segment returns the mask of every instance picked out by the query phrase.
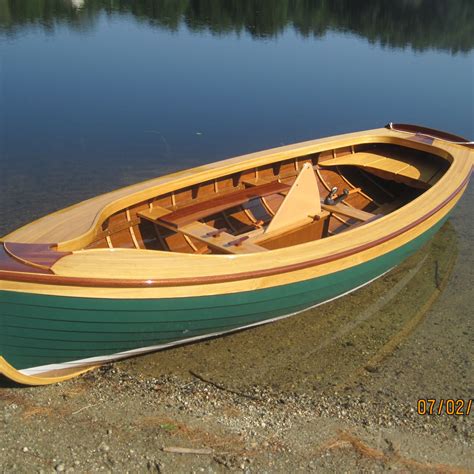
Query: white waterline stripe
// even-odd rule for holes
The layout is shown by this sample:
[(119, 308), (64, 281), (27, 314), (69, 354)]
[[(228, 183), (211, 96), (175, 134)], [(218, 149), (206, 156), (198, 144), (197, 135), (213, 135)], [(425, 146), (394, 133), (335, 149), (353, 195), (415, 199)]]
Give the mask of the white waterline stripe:
[(370, 280), (344, 293), (309, 307), (292, 313), (243, 326), (229, 330), (202, 335), (176, 341), (170, 343), (146, 347), (122, 352), (107, 356), (99, 356), (58, 364), (52, 364), (19, 370), (20, 374), (32, 376), (51, 371), (77, 368), (102, 364), (108, 362), (124, 359), (132, 356), (139, 355), (179, 345), (184, 344), (235, 332), (245, 329), (262, 325), (284, 319), (317, 307), (335, 300), (353, 292), (369, 284), (388, 273), (395, 267), (391, 267), (390, 269)]

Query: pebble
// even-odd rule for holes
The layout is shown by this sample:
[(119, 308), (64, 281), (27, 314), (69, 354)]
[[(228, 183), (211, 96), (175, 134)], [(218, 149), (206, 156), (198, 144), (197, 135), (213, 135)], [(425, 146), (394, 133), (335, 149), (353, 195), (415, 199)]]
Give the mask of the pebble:
[(110, 447), (104, 442), (102, 442), (99, 446), (99, 450), (104, 452), (108, 452), (110, 449)]
[(65, 465), (64, 463), (60, 463), (55, 466), (56, 473), (57, 472), (64, 472), (65, 470)]

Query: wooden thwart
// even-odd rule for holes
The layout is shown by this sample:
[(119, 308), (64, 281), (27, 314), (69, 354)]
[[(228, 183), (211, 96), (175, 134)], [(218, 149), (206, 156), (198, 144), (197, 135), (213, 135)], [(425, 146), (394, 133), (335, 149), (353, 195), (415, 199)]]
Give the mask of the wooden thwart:
[(187, 206), (167, 214), (160, 217), (160, 222), (170, 228), (178, 229), (182, 226), (228, 209), (246, 203), (252, 199), (263, 197), (290, 189), (289, 185), (275, 181), (273, 182), (264, 184), (245, 189), (241, 189), (234, 192), (212, 198), (202, 202)]
[(215, 235), (216, 228), (210, 226), (197, 221), (196, 221), (179, 228), (179, 232), (181, 232), (185, 235), (192, 237), (205, 243), (210, 247), (225, 253), (234, 254), (264, 252), (268, 250), (245, 240), (239, 240), (238, 236), (232, 235), (226, 232), (222, 232), (217, 235)]
[(334, 205), (330, 205), (322, 203), (321, 204), (322, 209), (352, 218), (362, 221), (367, 221), (373, 218), (376, 214), (371, 213), (361, 210), (339, 203)]
[[(210, 247), (223, 253), (236, 254), (263, 252), (268, 250), (248, 241), (237, 241), (239, 238), (224, 231), (224, 229), (218, 229), (198, 221), (194, 221), (186, 225), (181, 225), (178, 229), (174, 229), (176, 231), (205, 243)], [(166, 221), (163, 221), (162, 217), (173, 212), (163, 207), (153, 207), (152, 209), (139, 212), (138, 215), (141, 217), (169, 228), (173, 230), (172, 226), (166, 225)]]

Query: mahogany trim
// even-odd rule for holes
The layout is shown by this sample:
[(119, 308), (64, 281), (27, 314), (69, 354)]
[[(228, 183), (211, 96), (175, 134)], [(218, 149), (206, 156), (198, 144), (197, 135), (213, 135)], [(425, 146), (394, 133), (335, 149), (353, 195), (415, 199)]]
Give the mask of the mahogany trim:
[(4, 242), (3, 247), (5, 251), (9, 256), (25, 265), (27, 265), (38, 269), (45, 270), (49, 272), (51, 268), (58, 260), (67, 255), (71, 255), (71, 252), (60, 252), (52, 249), (58, 244), (34, 244), (10, 242)]
[(390, 122), (390, 123), (386, 125), (386, 128), (394, 131), (421, 134), (428, 137), (436, 139), (441, 139), (456, 144), (467, 146), (474, 149), (474, 143), (463, 137), (457, 135), (431, 128), (410, 124), (398, 123), (394, 123)]
[(0, 271), (4, 271), (23, 273), (46, 273), (53, 274), (52, 271), (30, 266), (9, 254), (6, 250), (4, 245), (0, 242)]
[(469, 182), (470, 174), (463, 181), (459, 187), (441, 203), (423, 216), (403, 227), (381, 238), (339, 253), (302, 262), (274, 268), (223, 275), (161, 279), (149, 280), (97, 278), (72, 277), (55, 275), (29, 274), (7, 271), (0, 271), (0, 277), (5, 280), (12, 281), (70, 286), (120, 288), (143, 288), (179, 286), (229, 282), (268, 276), (300, 270), (327, 263), (356, 254), (386, 242), (410, 230), (423, 222), (447, 205), (458, 195)]

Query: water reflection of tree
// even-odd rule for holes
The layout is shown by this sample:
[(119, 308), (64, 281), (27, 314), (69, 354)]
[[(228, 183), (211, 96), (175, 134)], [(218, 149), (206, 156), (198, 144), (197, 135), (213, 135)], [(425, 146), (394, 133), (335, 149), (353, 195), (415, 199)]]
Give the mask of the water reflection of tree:
[(411, 47), (417, 50), (432, 48), (448, 50), (452, 52), (466, 52), (474, 48), (474, 1), (468, 0), (361, 0), (115, 0), (0, 0), (0, 29), (12, 32), (26, 25), (36, 24), (52, 29), (56, 24), (65, 23), (78, 28), (87, 28), (92, 26), (99, 13), (111, 14), (115, 13), (132, 14), (138, 19), (160, 27), (175, 30), (181, 25), (185, 25), (192, 31), (209, 31), (215, 34), (240, 33), (245, 32), (256, 38), (274, 37), (290, 26), (304, 36), (321, 36), (330, 31), (348, 32), (362, 36), (373, 42), (392, 47)]

